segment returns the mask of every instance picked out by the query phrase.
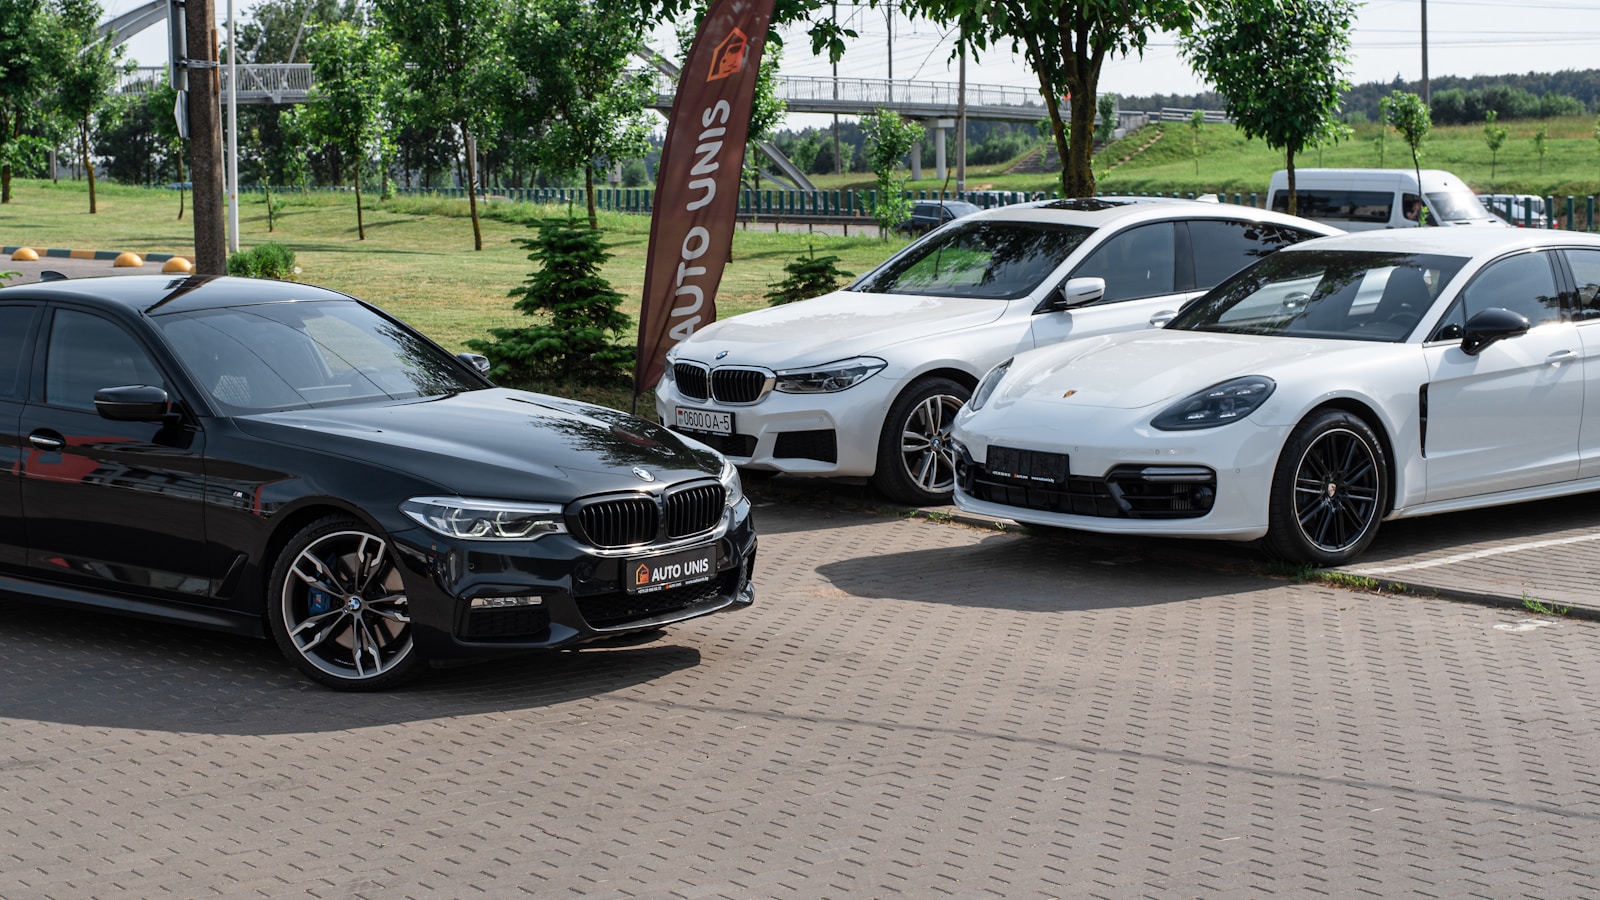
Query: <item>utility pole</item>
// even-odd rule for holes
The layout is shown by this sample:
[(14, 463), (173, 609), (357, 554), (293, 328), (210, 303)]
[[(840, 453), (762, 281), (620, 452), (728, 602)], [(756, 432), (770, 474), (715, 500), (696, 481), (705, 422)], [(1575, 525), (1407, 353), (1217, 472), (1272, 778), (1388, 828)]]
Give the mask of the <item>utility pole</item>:
[(956, 145), (957, 162), (956, 167), (956, 187), (958, 196), (963, 196), (966, 189), (965, 177), (967, 133), (966, 68), (965, 39), (963, 30), (958, 40), (959, 66), (958, 107)]
[(1427, 23), (1427, 9), (1426, 0), (1421, 0), (1421, 98), (1425, 107), (1431, 108), (1429, 74), (1428, 68)]
[(204, 275), (226, 275), (226, 254), (224, 224), (223, 158), (221, 145), (220, 86), (216, 37), (214, 0), (187, 0), (184, 7), (188, 59), (185, 67), (188, 73), (187, 107), (194, 206), (193, 215), (197, 273)]
[[(839, 116), (836, 111), (833, 115), (833, 149), (834, 175), (842, 174), (844, 170), (841, 155), (841, 149)], [(833, 88), (833, 98), (836, 102), (839, 98), (838, 65), (837, 59), (832, 61)], [(837, 23), (837, 0), (832, 5), (832, 16), (835, 26)]]

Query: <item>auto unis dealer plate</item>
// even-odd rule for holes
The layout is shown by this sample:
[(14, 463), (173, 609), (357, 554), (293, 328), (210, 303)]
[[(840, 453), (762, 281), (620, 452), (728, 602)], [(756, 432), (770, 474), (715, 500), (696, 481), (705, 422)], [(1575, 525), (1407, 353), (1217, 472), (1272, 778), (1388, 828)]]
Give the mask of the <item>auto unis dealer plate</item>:
[(626, 592), (633, 594), (650, 593), (710, 581), (716, 574), (716, 544), (709, 544), (685, 550), (656, 556), (634, 559), (627, 564)]

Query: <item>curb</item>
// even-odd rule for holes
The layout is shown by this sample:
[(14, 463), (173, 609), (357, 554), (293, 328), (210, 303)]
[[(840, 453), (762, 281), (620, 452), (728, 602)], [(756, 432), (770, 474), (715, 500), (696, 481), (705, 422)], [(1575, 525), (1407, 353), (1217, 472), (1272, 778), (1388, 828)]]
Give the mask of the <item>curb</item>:
[[(46, 249), (30, 247), (43, 258), (65, 258), (85, 260), (115, 260), (123, 251), (98, 251), (59, 249)], [(147, 262), (165, 262), (183, 254), (159, 253), (135, 253)], [(0, 253), (8, 257), (19, 249), (23, 249), (24, 245), (0, 247)]]

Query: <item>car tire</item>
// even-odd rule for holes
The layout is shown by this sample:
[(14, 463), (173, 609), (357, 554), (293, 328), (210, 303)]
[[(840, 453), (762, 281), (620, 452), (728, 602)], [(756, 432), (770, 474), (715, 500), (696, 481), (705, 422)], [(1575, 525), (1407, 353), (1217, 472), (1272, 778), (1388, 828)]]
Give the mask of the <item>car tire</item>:
[(1373, 540), (1388, 506), (1388, 467), (1383, 444), (1367, 422), (1350, 412), (1328, 409), (1308, 417), (1295, 428), (1281, 454), (1273, 477), (1265, 549), (1274, 556), (1292, 562), (1327, 566), (1343, 564), (1359, 556)]
[(897, 398), (891, 406), (880, 436), (877, 460), (873, 483), (878, 490), (893, 500), (912, 505), (942, 505), (950, 502), (954, 486), (955, 464), (949, 433), (955, 414), (971, 395), (971, 390), (958, 382), (943, 377), (930, 377), (915, 382)]
[(425, 665), (413, 644), (407, 597), (390, 540), (353, 517), (334, 515), (312, 522), (291, 538), (274, 563), (268, 584), (266, 611), (269, 626), (280, 649), (301, 672), (322, 685), (345, 691), (374, 691), (394, 687), (415, 676)]

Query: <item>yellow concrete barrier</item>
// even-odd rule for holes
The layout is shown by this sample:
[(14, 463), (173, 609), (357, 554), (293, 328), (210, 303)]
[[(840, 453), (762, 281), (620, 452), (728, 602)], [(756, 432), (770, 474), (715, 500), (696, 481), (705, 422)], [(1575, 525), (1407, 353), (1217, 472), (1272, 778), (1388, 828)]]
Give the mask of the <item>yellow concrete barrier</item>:
[(121, 252), (115, 259), (113, 263), (113, 267), (141, 267), (145, 264), (143, 258), (138, 254), (131, 252)]
[(17, 261), (39, 261), (39, 254), (33, 249), (25, 247), (21, 247), (13, 252), (11, 259)]
[(192, 272), (193, 267), (189, 260), (182, 257), (172, 257), (163, 264), (161, 271), (163, 273), (180, 273), (187, 274)]

